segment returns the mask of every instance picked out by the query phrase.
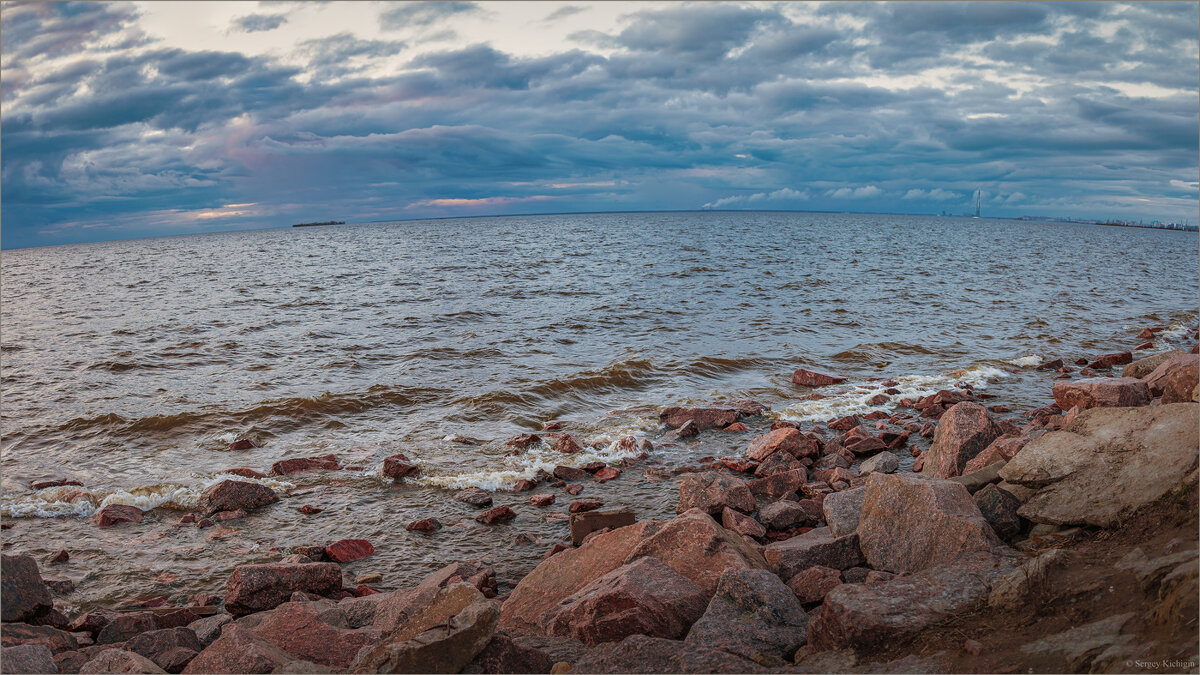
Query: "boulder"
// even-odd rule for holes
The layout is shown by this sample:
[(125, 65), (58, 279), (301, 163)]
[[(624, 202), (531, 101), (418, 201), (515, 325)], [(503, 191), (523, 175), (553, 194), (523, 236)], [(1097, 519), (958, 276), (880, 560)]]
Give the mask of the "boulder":
[(814, 440), (793, 427), (783, 427), (755, 437), (748, 446), (745, 455), (750, 460), (761, 462), (771, 455), (778, 452), (785, 452), (796, 458), (805, 457), (813, 457), (819, 455), (820, 451)]
[(582, 544), (584, 537), (597, 530), (606, 528), (615, 529), (636, 523), (636, 519), (633, 510), (626, 508), (616, 510), (579, 512), (571, 514), (569, 524), (571, 540), (573, 545), (578, 546)]
[(751, 472), (757, 467), (758, 463), (744, 458), (736, 457), (724, 457), (719, 460), (721, 464), (733, 471), (741, 473)]
[(573, 514), (583, 512), (593, 511), (603, 506), (604, 502), (595, 498), (586, 498), (574, 500), (568, 505), (568, 512)]
[(191, 629), (177, 627), (151, 631), (139, 634), (125, 643), (124, 649), (138, 654), (150, 660), (168, 673), (179, 673), (204, 647)]
[(1111, 527), (1143, 505), (1155, 501), (1180, 484), (1196, 468), (1199, 419), (1195, 403), (1175, 403), (1156, 406), (1093, 409), (1081, 411), (1076, 420), (1059, 431), (1051, 432), (1029, 443), (999, 472), (1005, 481), (1038, 490), (1017, 510), (1021, 516), (1038, 523)]
[(293, 656), (315, 663), (326, 665), (338, 672), (345, 671), (355, 659), (359, 651), (365, 646), (374, 644), (379, 639), (379, 632), (368, 629), (353, 630), (332, 625), (324, 620), (319, 603), (303, 602), (287, 602), (268, 612), (252, 630), (255, 635)]
[[(1026, 444), (1036, 436), (1030, 435), (1015, 436), (1007, 434), (996, 439), (964, 466), (963, 475), (971, 474), (997, 462), (1005, 462), (1012, 459)], [(1038, 435), (1042, 434), (1039, 430)]]
[(351, 562), (372, 555), (375, 550), (369, 541), (362, 539), (343, 539), (325, 546), (325, 554), (328, 559), (335, 562), (344, 563)]
[(1153, 396), (1162, 396), (1162, 403), (1191, 402), (1193, 390), (1200, 379), (1200, 356), (1193, 354), (1179, 354), (1167, 359), (1146, 377), (1145, 381)]
[(1116, 352), (1099, 355), (1087, 366), (1093, 369), (1107, 369), (1117, 365), (1127, 364), (1133, 361), (1131, 352)]
[(763, 557), (740, 536), (723, 528), (706, 513), (698, 509), (692, 509), (664, 523), (653, 532), (644, 532), (639, 542), (628, 555), (627, 562), (643, 556), (652, 556), (665, 563), (679, 573), (700, 585), (708, 597), (713, 593), (721, 574), (729, 569), (767, 569), (767, 564)]
[(909, 473), (895, 474), (874, 474), (868, 478), (860, 520), (856, 530), (863, 556), (871, 568), (897, 573), (913, 572), (944, 563), (968, 552), (992, 550), (1002, 545), (965, 488), (955, 482)]
[(1003, 430), (995, 422), (985, 407), (972, 401), (953, 404), (941, 417), (930, 448), (924, 456), (923, 474), (941, 478), (947, 478), (961, 474), (967, 462), (1003, 434)]
[(821, 527), (791, 538), (770, 544), (765, 547), (763, 554), (765, 559), (781, 578), (790, 579), (803, 570), (818, 565), (841, 570), (863, 564), (864, 560), (860, 550), (858, 536), (854, 534), (841, 537), (834, 537), (828, 527)]
[(822, 373), (805, 369), (796, 369), (792, 375), (792, 382), (798, 386), (813, 387), (818, 387), (843, 383), (847, 378), (841, 376)]
[(321, 470), (341, 470), (335, 455), (329, 454), (324, 456), (286, 459), (274, 463), (271, 468), (270, 475), (275, 476), (285, 476), (308, 471)]
[(53, 655), (49, 649), (43, 645), (28, 644), (9, 647), (4, 647), (0, 655), (0, 673), (44, 673), (57, 674), (59, 671), (56, 665)]
[(802, 570), (788, 580), (787, 586), (794, 594), (799, 602), (803, 604), (821, 602), (828, 592), (846, 581), (842, 571), (828, 567), (817, 565)]
[(503, 505), (491, 509), (475, 517), (476, 521), (486, 525), (490, 525), (501, 524), (512, 520), (516, 515), (514, 511), (507, 505)]
[(125, 523), (140, 523), (144, 516), (142, 510), (135, 506), (116, 504), (112, 504), (103, 507), (88, 520), (99, 527), (108, 527)]
[(142, 612), (119, 613), (96, 634), (95, 643), (102, 645), (107, 644), (122, 643), (142, 633), (158, 629), (159, 625), (153, 612), (144, 611)]
[(843, 584), (829, 591), (819, 612), (808, 627), (809, 643), (814, 650), (848, 648), (872, 650), (893, 644), (950, 615), (969, 609), (986, 598), (992, 584), (1014, 567), (1013, 559), (984, 552), (974, 552), (912, 574), (898, 576), (879, 585)]
[(80, 668), (79, 673), (142, 673), (146, 674), (155, 673), (166, 673), (163, 669), (150, 660), (143, 656), (130, 651), (119, 649), (108, 649), (101, 652), (92, 659), (84, 663)]
[(822, 511), (826, 523), (834, 537), (842, 537), (854, 533), (858, 526), (865, 497), (866, 487), (862, 486), (848, 490), (827, 494), (822, 501)]
[(643, 557), (626, 564), (598, 578), (542, 614), (537, 622), (544, 627), (547, 634), (572, 636), (591, 646), (604, 642), (618, 641), (633, 633), (675, 639), (682, 638), (692, 624), (704, 613), (707, 597), (701, 587), (653, 557)]
[(297, 591), (318, 595), (331, 595), (342, 588), (341, 569), (337, 563), (269, 563), (237, 566), (227, 582), (225, 597), (225, 609), (236, 616), (272, 609), (285, 602)]
[(466, 666), (459, 672), (470, 673), (520, 674), (527, 673), (549, 673), (554, 663), (545, 651), (521, 644), (502, 631), (497, 631), (481, 652)]
[(1021, 532), (1021, 520), (1017, 513), (1021, 503), (1017, 497), (993, 484), (988, 484), (973, 495), (974, 500), (984, 518), (1001, 539), (1010, 541)]
[(203, 647), (207, 647), (220, 636), (222, 627), (233, 620), (232, 615), (223, 612), (199, 619), (185, 626), (194, 633), (197, 639)]
[(452, 497), (456, 500), (481, 508), (491, 506), (492, 502), (492, 498), (488, 492), (478, 487), (469, 487), (458, 492)]
[(250, 629), (236, 623), (231, 623), (222, 630), (220, 636), (188, 663), (182, 673), (271, 673), (295, 660), (295, 657), (253, 633)]
[(480, 653), (492, 639), (501, 612), (495, 603), (480, 598), (450, 618), (443, 617), (444, 623), (430, 628), (408, 639), (401, 641), (401, 636), (390, 636), (360, 657), (349, 671), (356, 673), (458, 673)]
[(4, 647), (33, 644), (47, 647), (51, 652), (56, 653), (78, 649), (79, 645), (75, 636), (68, 632), (49, 626), (38, 626), (16, 622), (5, 623), (0, 631), (0, 639)]
[(566, 481), (581, 481), (586, 479), (589, 475), (584, 469), (559, 465), (554, 468), (552, 473), (555, 478)]
[(587, 651), (583, 657), (570, 665), (570, 673), (765, 673), (770, 671), (754, 662), (728, 652), (699, 646), (689, 642), (638, 635), (631, 635), (620, 642), (608, 643)]
[(40, 613), (53, 607), (53, 602), (49, 591), (40, 574), (36, 561), (28, 555), (3, 555), (0, 559), (0, 612), (4, 622), (27, 621)]
[(1054, 383), (1053, 394), (1057, 405), (1065, 411), (1075, 406), (1085, 409), (1100, 407), (1123, 407), (1148, 405), (1151, 399), (1150, 389), (1145, 381), (1134, 378), (1113, 378), (1099, 377), (1069, 381), (1065, 380)]
[(231, 480), (224, 480), (206, 490), (200, 497), (198, 511), (206, 516), (221, 511), (231, 511), (239, 509), (248, 511), (277, 502), (278, 498), (270, 488), (260, 484)]
[(704, 472), (685, 475), (679, 482), (679, 499), (676, 509), (676, 513), (683, 513), (694, 508), (698, 508), (712, 515), (720, 514), (723, 508), (728, 507), (746, 513), (754, 512), (756, 506), (755, 499), (745, 482), (733, 476), (715, 472)]
[(964, 486), (970, 494), (974, 494), (981, 489), (990, 484), (997, 483), (1001, 481), (999, 472), (1007, 462), (1003, 460), (1001, 460), (973, 472), (950, 478), (949, 480)]
[(701, 648), (719, 649), (751, 660), (768, 667), (786, 666), (797, 648), (806, 641), (805, 631), (809, 618), (792, 592), (777, 576), (766, 570), (736, 569), (725, 572), (720, 578), (715, 592), (704, 613), (687, 634), (686, 643)]
[(420, 469), (416, 464), (411, 462), (407, 456), (401, 453), (399, 453), (384, 459), (382, 472), (384, 476), (399, 480), (406, 477), (414, 477), (420, 475)]
[(1145, 378), (1149, 375), (1160, 365), (1167, 360), (1176, 356), (1182, 356), (1188, 354), (1183, 350), (1177, 349), (1163, 352), (1135, 360), (1125, 366), (1121, 374), (1122, 377)]
[(862, 462), (859, 468), (859, 475), (865, 477), (873, 473), (894, 473), (899, 467), (899, 457), (890, 452), (884, 451)]
[(746, 537), (759, 538), (766, 535), (766, 528), (751, 516), (745, 515), (727, 507), (722, 510), (722, 525), (725, 529), (739, 533)]
[(670, 407), (660, 412), (660, 421), (670, 428), (679, 428), (689, 421), (693, 422), (697, 430), (703, 430), (726, 427), (738, 421), (741, 415), (737, 409), (707, 408), (690, 408)]
[(778, 530), (786, 530), (809, 521), (807, 513), (797, 502), (786, 500), (781, 500), (765, 505), (759, 510), (758, 519), (762, 524), (771, 529)]
[[(401, 641), (407, 640), (439, 624), (448, 617), (453, 616), (484, 597), (478, 588), (469, 583), (443, 578), (446, 572), (458, 571), (451, 565), (428, 577), (417, 586), (387, 594), (377, 604), (372, 626), (383, 634)], [(450, 578), (462, 578), (459, 573)]]
[(754, 475), (761, 478), (780, 473), (797, 469), (802, 469), (805, 467), (789, 453), (783, 452), (775, 452), (768, 456), (755, 468)]
[(747, 486), (752, 496), (770, 500), (774, 500), (800, 489), (807, 479), (806, 469), (800, 468), (771, 475), (765, 478), (750, 481)]

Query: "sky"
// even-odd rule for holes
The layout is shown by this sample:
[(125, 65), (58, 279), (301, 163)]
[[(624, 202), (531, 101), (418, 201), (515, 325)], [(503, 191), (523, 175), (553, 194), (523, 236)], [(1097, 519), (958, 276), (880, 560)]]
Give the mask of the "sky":
[(1197, 222), (1200, 173), (1200, 2), (929, 3), (207, 2), (0, 3), (0, 241), (5, 248), (200, 232), (262, 228), (333, 219), (355, 222), (495, 214), (639, 210), (742, 209), (920, 213), (972, 213), (978, 188), (984, 217), (1040, 216)]

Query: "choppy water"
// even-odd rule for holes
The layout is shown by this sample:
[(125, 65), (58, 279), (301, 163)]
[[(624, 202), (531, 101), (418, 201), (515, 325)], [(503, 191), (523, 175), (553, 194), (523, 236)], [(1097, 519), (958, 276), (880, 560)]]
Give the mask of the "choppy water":
[[(614, 445), (568, 457), (538, 446), (519, 457), (506, 457), (505, 439), (558, 419), (581, 441), (614, 441), (621, 436), (659, 437), (655, 412), (609, 413), (629, 408), (707, 403), (719, 397), (754, 398), (772, 407), (771, 416), (811, 420), (873, 409), (864, 401), (883, 388), (871, 378), (894, 377), (906, 393), (927, 393), (966, 380), (1019, 412), (1049, 400), (1050, 376), (1029, 368), (1041, 360), (1132, 348), (1142, 327), (1171, 326), (1155, 349), (1181, 346), (1197, 315), (1197, 235), (1190, 233), (1027, 222), (894, 216), (769, 213), (658, 213), (513, 217), (275, 230), (7, 251), (2, 255), (2, 409), (3, 516), (17, 524), (3, 533), (6, 549), (42, 555), (67, 547), (72, 562), (50, 571), (72, 577), (79, 589), (60, 602), (70, 610), (162, 593), (220, 592), (233, 565), (277, 559), (271, 550), (361, 536), (375, 543), (377, 554), (348, 566), (348, 574), (382, 571), (386, 588), (406, 585), (448, 560), (479, 557), (494, 564), (502, 581), (515, 582), (567, 527), (547, 513), (565, 513), (568, 495), (546, 510), (502, 489), (542, 468), (621, 457)], [(245, 465), (265, 472), (278, 459), (327, 453), (364, 469), (289, 477), (270, 484), (294, 496), (230, 525), (234, 531), (170, 526), (222, 469)], [(675, 483), (643, 480), (641, 465), (606, 485), (589, 483), (583, 493), (652, 518), (674, 514)], [(651, 459), (669, 466), (740, 453), (753, 434), (705, 433), (696, 444), (656, 450)], [(476, 509), (450, 499), (454, 487), (480, 484), (519, 513), (511, 524), (489, 528), (473, 522)], [(801, 401), (789, 373), (799, 365), (837, 371), (852, 378), (823, 401)], [(102, 504), (117, 502), (155, 508), (141, 524), (98, 530), (83, 519)], [(379, 476), (382, 458), (398, 451), (418, 460), (426, 478), (400, 487)], [(79, 479), (85, 496), (68, 487), (32, 492), (31, 481), (57, 477)], [(432, 536), (404, 531), (405, 523), (433, 515), (448, 527)], [(225, 446), (243, 435), (259, 439), (262, 448), (230, 453)], [(313, 517), (296, 513), (302, 503), (326, 509)], [(519, 531), (536, 535), (538, 544), (514, 543)], [(476, 446), (447, 439), (451, 434), (481, 440)]]

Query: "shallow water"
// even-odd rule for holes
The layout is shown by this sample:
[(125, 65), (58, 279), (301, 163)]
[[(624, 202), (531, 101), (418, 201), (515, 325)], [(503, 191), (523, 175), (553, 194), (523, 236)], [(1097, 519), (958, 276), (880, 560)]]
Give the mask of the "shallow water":
[[(906, 394), (929, 393), (965, 381), (1018, 412), (1048, 402), (1051, 376), (1031, 368), (1042, 360), (1133, 348), (1144, 326), (1170, 326), (1153, 350), (1191, 345), (1183, 336), (1197, 317), (1197, 236), (1193, 233), (1049, 223), (900, 216), (775, 213), (658, 213), (511, 217), (273, 230), (4, 251), (0, 296), (3, 496), (0, 513), (17, 524), (3, 533), (8, 550), (42, 555), (67, 547), (72, 562), (52, 570), (75, 579), (79, 590), (60, 601), (70, 610), (161, 593), (220, 592), (233, 565), (272, 560), (292, 546), (360, 536), (375, 543), (377, 554), (347, 566), (347, 574), (382, 571), (385, 588), (407, 585), (448, 560), (477, 557), (493, 563), (502, 582), (518, 580), (565, 529), (566, 494), (550, 509), (537, 509), (504, 488), (543, 467), (619, 458), (615, 440), (625, 434), (657, 440), (660, 433), (654, 411), (613, 412), (637, 407), (708, 403), (718, 398), (754, 398), (773, 410), (751, 425), (758, 432), (775, 417), (813, 421), (875, 409), (864, 402), (884, 387), (866, 378), (895, 378)], [(227, 528), (170, 527), (222, 469), (241, 465), (264, 471), (280, 459), (330, 453), (362, 469), (269, 480), (289, 498)], [(584, 493), (650, 518), (674, 514), (675, 483), (645, 481), (640, 465), (608, 484), (587, 483)], [(568, 457), (536, 445), (521, 457), (506, 457), (505, 439), (558, 419), (580, 441), (612, 444)], [(650, 460), (670, 466), (742, 452), (753, 433), (703, 433), (697, 443), (656, 449)], [(488, 528), (472, 521), (476, 509), (450, 499), (454, 488), (480, 484), (519, 513), (509, 525)], [(803, 401), (789, 374), (802, 365), (850, 376), (822, 401)], [(84, 519), (104, 503), (134, 503), (151, 510), (141, 524), (98, 530)], [(379, 475), (382, 458), (401, 451), (421, 464), (425, 478), (399, 487)], [(405, 523), (433, 515), (448, 527), (432, 536), (404, 531)], [(81, 488), (29, 489), (32, 480), (78, 478)], [(263, 447), (230, 453), (227, 443), (249, 435)], [(295, 512), (304, 503), (326, 509), (309, 517)], [(532, 533), (538, 544), (514, 543), (518, 532)]]

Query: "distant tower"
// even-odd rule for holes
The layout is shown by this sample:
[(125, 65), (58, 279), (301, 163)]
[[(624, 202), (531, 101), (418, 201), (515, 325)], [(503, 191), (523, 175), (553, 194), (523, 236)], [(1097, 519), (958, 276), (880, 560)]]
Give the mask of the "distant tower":
[(975, 218), (979, 218), (981, 211), (981, 187), (976, 192), (976, 201)]

